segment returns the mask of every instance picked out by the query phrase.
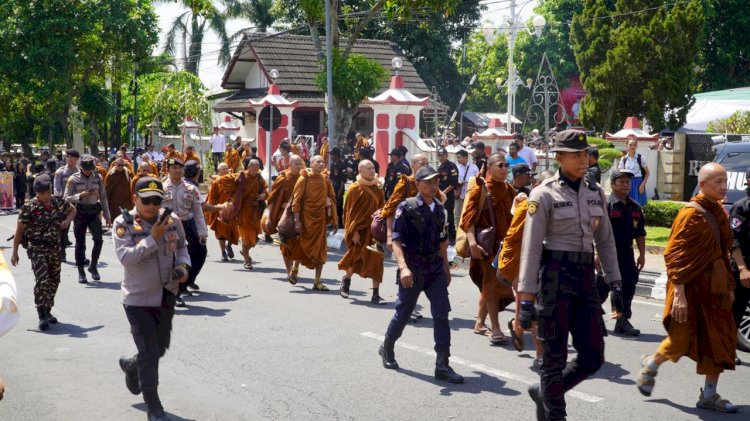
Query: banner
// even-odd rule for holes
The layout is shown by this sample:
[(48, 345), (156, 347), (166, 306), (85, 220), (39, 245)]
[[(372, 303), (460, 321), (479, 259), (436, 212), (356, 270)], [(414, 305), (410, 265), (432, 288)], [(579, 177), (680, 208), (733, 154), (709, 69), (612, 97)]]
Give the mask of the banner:
[(0, 173), (0, 209), (14, 209), (13, 177), (13, 173), (4, 171)]

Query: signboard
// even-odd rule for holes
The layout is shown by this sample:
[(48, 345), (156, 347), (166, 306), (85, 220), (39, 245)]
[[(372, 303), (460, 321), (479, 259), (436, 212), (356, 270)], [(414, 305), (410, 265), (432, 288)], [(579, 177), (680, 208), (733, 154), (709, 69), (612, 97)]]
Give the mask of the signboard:
[[(279, 128), (281, 124), (282, 116), (280, 111), (277, 107), (269, 106), (265, 106), (258, 115), (257, 120), (261, 127), (267, 132), (271, 130), (275, 130)], [(269, 115), (271, 113), (270, 109), (274, 110), (271, 119), (270, 117), (270, 121), (272, 124), (272, 128), (269, 130)]]
[(13, 180), (13, 173), (4, 171), (0, 173), (0, 209), (14, 209), (14, 203)]
[(702, 134), (686, 134), (685, 164), (683, 200), (690, 200), (698, 183), (698, 173), (701, 167), (708, 162), (712, 162), (716, 155), (713, 149), (713, 142), (711, 138), (717, 134), (700, 133)]

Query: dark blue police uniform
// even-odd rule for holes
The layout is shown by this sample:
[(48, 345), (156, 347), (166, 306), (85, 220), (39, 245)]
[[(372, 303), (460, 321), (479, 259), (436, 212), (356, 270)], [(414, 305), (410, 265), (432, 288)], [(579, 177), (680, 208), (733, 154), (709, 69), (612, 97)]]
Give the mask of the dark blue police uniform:
[[(729, 221), (733, 236), (733, 249), (737, 248), (741, 251), (744, 262), (738, 262), (746, 267), (750, 267), (750, 188), (747, 189), (748, 197), (745, 197), (735, 202), (730, 211)], [(744, 287), (740, 281), (739, 274), (738, 263), (732, 259), (732, 268), (736, 286), (734, 291), (735, 297), (733, 304), (733, 313), (736, 324), (740, 326), (747, 307), (750, 302), (750, 288)], [(750, 169), (746, 172), (746, 177), (750, 176)]]
[(631, 318), (632, 314), (631, 306), (639, 276), (639, 272), (636, 265), (633, 247), (633, 239), (646, 236), (644, 216), (640, 205), (629, 197), (622, 201), (613, 194), (609, 198), (608, 209), (617, 251), (618, 264), (621, 276), (621, 283), (623, 295), (624, 307), (621, 311), (624, 316), (617, 323), (622, 323)]

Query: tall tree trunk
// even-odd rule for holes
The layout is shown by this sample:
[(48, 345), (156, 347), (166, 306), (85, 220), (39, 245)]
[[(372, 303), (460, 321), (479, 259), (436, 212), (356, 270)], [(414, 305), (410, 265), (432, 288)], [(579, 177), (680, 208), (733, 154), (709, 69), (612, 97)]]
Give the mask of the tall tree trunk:
[(199, 21), (200, 17), (196, 15), (192, 15), (191, 24), (192, 33), (190, 35), (190, 44), (188, 60), (188, 66), (187, 71), (198, 77), (199, 66), (202, 50), (202, 43), (204, 34), (203, 29), (204, 31), (205, 19), (202, 24)]
[(610, 95), (608, 100), (605, 120), (604, 125), (602, 129), (602, 133), (606, 133), (612, 125), (612, 121), (614, 114), (615, 103), (615, 99), (616, 99), (614, 95)]
[(350, 131), (352, 119), (356, 112), (358, 107), (348, 107), (343, 104), (342, 101), (334, 101), (334, 114), (335, 126), (337, 133), (332, 133), (331, 135), (336, 137), (334, 143), (336, 146), (343, 145), (347, 135)]
[(122, 93), (119, 88), (115, 93), (115, 102), (116, 108), (114, 124), (114, 129), (115, 135), (112, 139), (112, 144), (121, 144), (122, 126), (122, 114), (121, 110), (122, 102)]
[(90, 120), (91, 137), (89, 150), (92, 155), (97, 150), (98, 144), (99, 135), (97, 121), (95, 116), (91, 116), (89, 120)]

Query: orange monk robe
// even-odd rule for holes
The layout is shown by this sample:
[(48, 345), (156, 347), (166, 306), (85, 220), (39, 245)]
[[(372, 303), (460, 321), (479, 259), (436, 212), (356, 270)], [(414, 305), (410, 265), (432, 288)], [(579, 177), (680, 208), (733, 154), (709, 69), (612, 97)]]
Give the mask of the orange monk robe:
[[(487, 256), (481, 259), (471, 259), (469, 274), (472, 280), (479, 288), (486, 302), (499, 301), (501, 312), (514, 298), (514, 294), (510, 286), (501, 284), (496, 278), (496, 271), (492, 266), (492, 261), (506, 235), (511, 223), (512, 216), (510, 212), (515, 195), (515, 191), (511, 185), (504, 181), (498, 182), (490, 178), (484, 182), (477, 178), (477, 184), (467, 193), (465, 211), (461, 219), (461, 229), (468, 233), (469, 228), (474, 225), (476, 234), (487, 228), (492, 226), (490, 212), (487, 206), (481, 185), (485, 184), (490, 194), (496, 223), (495, 228), (495, 242), (492, 250), (486, 250)], [(481, 215), (479, 212), (480, 201), (485, 201), (482, 207)]]
[[(417, 196), (418, 191), (414, 176), (409, 176), (402, 174), (394, 189), (392, 194), (382, 208), (380, 215), (382, 219), (387, 219), (393, 216), (398, 205), (408, 198)], [(446, 199), (442, 192), (438, 192), (438, 199), (443, 203)]]
[(196, 161), (199, 166), (201, 164), (201, 160), (199, 156), (195, 154), (191, 153), (186, 153), (184, 156), (184, 162), (192, 161)]
[(517, 279), (520, 271), (521, 250), (521, 246), (528, 208), (528, 200), (524, 200), (516, 205), (514, 214), (509, 228), (503, 241), (498, 264), (499, 269), (504, 278), (512, 282)]
[(107, 169), (106, 169), (99, 163), (96, 164), (96, 169), (99, 173), (101, 176), (102, 180), (105, 180), (107, 175)]
[(326, 168), (330, 167), (329, 166), (330, 150), (330, 145), (329, 143), (325, 143), (320, 147), (320, 151), (319, 153), (323, 159)]
[[(384, 255), (366, 249), (373, 242), (370, 227), (372, 220), (372, 214), (383, 206), (385, 202), (382, 189), (373, 181), (372, 185), (362, 185), (368, 182), (359, 179), (349, 187), (344, 205), (344, 239), (347, 245), (347, 251), (340, 261), (338, 266), (340, 270), (346, 270), (350, 268), (362, 277), (378, 280), (382, 280), (384, 268)], [(358, 245), (353, 242), (354, 233), (359, 233), (360, 240)]]
[[(135, 185), (140, 178), (144, 177), (146, 177), (139, 174), (136, 174), (132, 179), (130, 184), (130, 188), (131, 194), (135, 194), (135, 188), (134, 190)], [(146, 176), (157, 178), (159, 178), (158, 177), (157, 173), (151, 173)]]
[(168, 165), (167, 160), (171, 158), (175, 158), (179, 159), (183, 161), (183, 163), (185, 162), (181, 153), (175, 150), (175, 151), (170, 152), (169, 150), (165, 155), (164, 160), (162, 166), (162, 174), (167, 174), (168, 172)]
[[(225, 240), (234, 245), (238, 244), (239, 234), (237, 223), (228, 224), (221, 221), (219, 217), (219, 212), (203, 212), (207, 226), (213, 230), (217, 239), (221, 240)], [(232, 196), (223, 192), (220, 188), (217, 177), (212, 183), (205, 202), (211, 205), (219, 205), (227, 202), (232, 199)]]
[(124, 208), (131, 211), (134, 205), (130, 188), (130, 184), (132, 177), (126, 168), (123, 170), (110, 172), (105, 180), (105, 187), (110, 215), (120, 215), (120, 207)]
[[(299, 239), (303, 254), (300, 259), (301, 263), (311, 269), (324, 264), (327, 259), (326, 227), (328, 223), (338, 228), (338, 218), (336, 210), (336, 199), (334, 190), (329, 178), (323, 175), (316, 175), (304, 170), (296, 183), (293, 192), (292, 210), (300, 216), (302, 227)], [(331, 207), (326, 210), (326, 198), (330, 199)]]
[(232, 148), (229, 152), (225, 152), (224, 158), (224, 162), (225, 162), (231, 171), (237, 172), (241, 170), (241, 162), (240, 157), (238, 152)]
[[(720, 373), (726, 369), (734, 370), (737, 339), (737, 328), (733, 317), (731, 295), (735, 287), (731, 274), (725, 279), (712, 278), (712, 269), (715, 261), (720, 259), (729, 268), (729, 253), (732, 247), (732, 236), (727, 216), (719, 203), (710, 201), (700, 194), (692, 199), (713, 215), (720, 228), (721, 246), (717, 244), (708, 223), (698, 211), (692, 208), (683, 208), (673, 222), (672, 229), (664, 254), (667, 272), (667, 294), (664, 311), (664, 325), (669, 335), (661, 344), (657, 352), (675, 362), (685, 354), (697, 363), (697, 373), (703, 375)], [(671, 314), (676, 285), (683, 285), (687, 302), (687, 322), (679, 323), (672, 320)]]
[(253, 176), (248, 175), (247, 172), (235, 174), (228, 174), (219, 178), (214, 182), (222, 193), (231, 197), (235, 202), (235, 195), (240, 183), (240, 177), (244, 174), (245, 179), (237, 221), (240, 236), (244, 245), (251, 247), (255, 246), (257, 242), (257, 237), (261, 232), (260, 222), (261, 216), (259, 205), (257, 197), (261, 194), (267, 193), (266, 181), (259, 175)]
[(359, 149), (363, 147), (369, 147), (370, 143), (368, 139), (363, 137), (362, 138), (362, 139), (356, 141), (354, 147), (353, 152), (354, 158), (355, 160), (359, 160)]
[[(294, 189), (297, 181), (300, 177), (300, 174), (293, 175), (289, 169), (284, 171), (274, 180), (268, 201), (268, 217), (271, 230), (270, 229), (269, 235), (277, 232), (277, 225), (289, 201), (292, 200)], [(301, 260), (304, 256), (299, 239), (288, 239), (280, 246), (282, 254), (285, 258), (292, 260)]]

